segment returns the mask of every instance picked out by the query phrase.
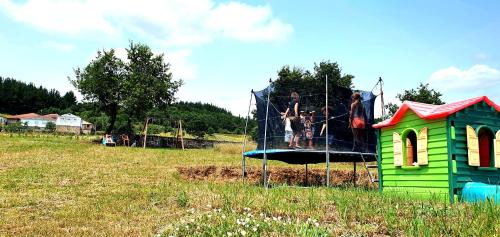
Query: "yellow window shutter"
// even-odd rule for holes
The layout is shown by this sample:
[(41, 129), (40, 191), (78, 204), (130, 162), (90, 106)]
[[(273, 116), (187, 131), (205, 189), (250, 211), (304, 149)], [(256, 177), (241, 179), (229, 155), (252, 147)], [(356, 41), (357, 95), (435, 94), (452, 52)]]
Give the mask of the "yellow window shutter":
[(496, 139), (494, 140), (495, 154), (495, 166), (496, 168), (500, 168), (500, 129), (496, 134)]
[(417, 144), (417, 156), (418, 164), (421, 165), (428, 165), (428, 129), (429, 128), (425, 127), (420, 130), (418, 137)]
[(394, 162), (394, 166), (402, 166), (403, 164), (403, 145), (401, 137), (398, 133), (394, 132), (393, 135), (393, 142)]
[(480, 164), (479, 145), (478, 138), (476, 134), (474, 129), (471, 126), (467, 125), (466, 130), (467, 136), (468, 156), (468, 164), (471, 166), (479, 166)]

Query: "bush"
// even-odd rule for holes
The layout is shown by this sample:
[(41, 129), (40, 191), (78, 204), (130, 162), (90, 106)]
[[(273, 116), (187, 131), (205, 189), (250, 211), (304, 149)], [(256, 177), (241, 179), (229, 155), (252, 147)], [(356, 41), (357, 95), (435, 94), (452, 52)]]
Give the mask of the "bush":
[(19, 122), (15, 123), (11, 123), (4, 126), (4, 130), (7, 132), (13, 133), (16, 132), (20, 132), (24, 130), (23, 127), (23, 125)]
[(51, 133), (55, 132), (56, 128), (56, 124), (53, 122), (48, 122), (46, 125), (45, 130)]

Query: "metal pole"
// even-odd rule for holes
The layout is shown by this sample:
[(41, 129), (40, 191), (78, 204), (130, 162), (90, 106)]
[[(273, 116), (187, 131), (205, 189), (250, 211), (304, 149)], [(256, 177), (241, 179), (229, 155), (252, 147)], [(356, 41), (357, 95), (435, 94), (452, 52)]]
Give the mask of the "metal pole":
[(183, 120), (179, 120), (179, 129), (180, 133), (181, 143), (182, 150), (184, 150), (183, 134), (182, 121)]
[(264, 136), (263, 155), (263, 183), (265, 188), (267, 189), (268, 185), (267, 182), (267, 156), (266, 152), (267, 146), (267, 134), (268, 120), (268, 116), (270, 100), (270, 92), (272, 80), (270, 78), (269, 80), (269, 86), (267, 92), (268, 93), (267, 97), (266, 114), (265, 121)]
[(149, 118), (146, 118), (146, 120), (144, 130), (144, 139), (143, 146), (144, 150), (146, 148), (147, 138), (147, 134), (148, 126)]
[(381, 100), (382, 114), (382, 118), (385, 119), (385, 108), (383, 92), (383, 81), (381, 77), (379, 77), (379, 82), (380, 90)]
[(243, 141), (242, 154), (242, 175), (244, 180), (246, 176), (246, 160), (244, 155), (246, 147), (246, 141), (247, 131), (249, 119), (250, 112), (252, 99), (253, 95), (253, 90), (252, 88), (251, 93), (250, 101), (249, 103), (247, 116), (245, 125)]
[(353, 183), (355, 188), (356, 186), (356, 161), (354, 161), (353, 164), (353, 172), (354, 170), (353, 174), (354, 172), (353, 177)]
[(328, 140), (329, 136), (328, 127), (329, 112), (328, 101), (328, 77), (326, 74), (325, 81), (326, 94), (325, 101), (325, 114), (326, 128), (325, 139), (326, 143), (325, 147), (326, 159), (326, 184), (328, 188), (330, 184), (330, 163), (329, 148), (329, 144)]

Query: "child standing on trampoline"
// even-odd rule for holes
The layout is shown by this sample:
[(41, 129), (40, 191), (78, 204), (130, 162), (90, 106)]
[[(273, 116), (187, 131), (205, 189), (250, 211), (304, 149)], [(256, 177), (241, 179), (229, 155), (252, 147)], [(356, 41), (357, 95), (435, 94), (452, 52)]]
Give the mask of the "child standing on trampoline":
[(359, 151), (364, 152), (364, 144), (366, 116), (364, 107), (361, 101), (361, 97), (360, 93), (354, 93), (351, 98), (352, 98), (352, 102), (351, 107), (349, 121), (349, 126), (352, 130), (353, 136), (353, 151)]
[[(299, 140), (301, 133), (300, 113), (299, 115), (300, 108), (299, 99), (300, 98), (298, 93), (296, 92), (292, 92), (291, 95), (291, 100), (287, 109), (284, 114), (285, 117), (290, 119), (291, 125), (291, 126), (293, 133), (292, 139), (290, 139), (289, 146), (289, 148), (301, 148), (299, 145)], [(294, 141), (295, 142), (295, 146), (293, 146)]]

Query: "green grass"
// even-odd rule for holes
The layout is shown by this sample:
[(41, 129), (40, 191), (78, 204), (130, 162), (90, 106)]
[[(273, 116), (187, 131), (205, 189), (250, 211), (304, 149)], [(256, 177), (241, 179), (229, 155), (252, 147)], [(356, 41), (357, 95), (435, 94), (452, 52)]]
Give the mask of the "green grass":
[[(113, 148), (92, 144), (86, 139), (73, 139), (61, 137), (44, 137), (0, 135), (0, 235), (89, 236), (159, 235), (192, 236), (237, 236), (243, 233), (247, 236), (265, 235), (270, 236), (372, 235), (469, 236), (500, 236), (500, 206), (491, 203), (471, 204), (460, 203), (451, 205), (440, 200), (420, 201), (413, 200), (411, 196), (402, 197), (382, 195), (375, 190), (348, 187), (332, 188), (306, 188), (278, 186), (267, 190), (255, 185), (246, 185), (241, 182), (229, 182), (189, 181), (182, 179), (176, 170), (176, 166), (193, 166), (202, 165), (233, 166), (241, 164), (241, 155), (231, 149), (188, 150), (148, 149), (119, 147)], [(260, 160), (249, 160), (249, 166), (260, 167)], [(289, 166), (283, 163), (270, 161), (271, 166)], [(335, 167), (350, 168), (349, 164), (341, 165)], [(310, 167), (324, 167), (323, 164)]]

